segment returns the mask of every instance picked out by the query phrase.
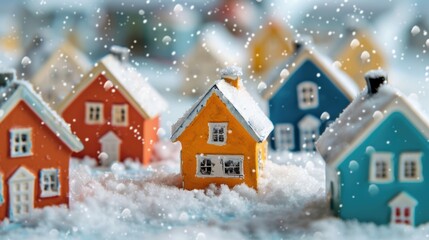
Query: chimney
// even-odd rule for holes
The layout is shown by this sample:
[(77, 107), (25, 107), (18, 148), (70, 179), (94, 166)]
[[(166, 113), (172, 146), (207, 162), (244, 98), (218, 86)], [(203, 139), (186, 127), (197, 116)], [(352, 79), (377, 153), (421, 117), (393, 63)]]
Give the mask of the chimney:
[(311, 45), (312, 43), (312, 37), (308, 35), (301, 35), (301, 37), (293, 42), (295, 48), (295, 52), (298, 52), (304, 48), (306, 47), (304, 46)]
[(229, 66), (225, 68), (220, 70), (221, 77), (223, 80), (231, 85), (236, 88), (239, 89), (241, 86), (242, 85), (240, 77), (243, 75), (242, 70), (240, 67), (234, 66)]
[(110, 47), (110, 54), (111, 54), (121, 62), (121, 63), (128, 62), (130, 51), (130, 49), (125, 47), (114, 45)]
[(387, 83), (387, 74), (382, 70), (371, 70), (365, 74), (365, 79), (367, 84), (368, 94), (370, 95), (375, 94), (377, 93), (380, 86), (386, 83)]
[(16, 73), (14, 69), (9, 69), (11, 70), (0, 70), (0, 87), (4, 87), (8, 86), (11, 82), (12, 80), (16, 79)]

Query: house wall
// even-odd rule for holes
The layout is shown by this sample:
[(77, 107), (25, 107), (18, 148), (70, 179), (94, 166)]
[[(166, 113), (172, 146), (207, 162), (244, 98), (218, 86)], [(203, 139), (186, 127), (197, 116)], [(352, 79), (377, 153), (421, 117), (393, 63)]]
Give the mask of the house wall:
[[(333, 120), (335, 120), (339, 115), (348, 105), (350, 101), (338, 87), (334, 85), (321, 69), (310, 60), (306, 60), (299, 66), (296, 69), (277, 92), (269, 101), (269, 108), (270, 118), (274, 125), (281, 123), (290, 123), (294, 126), (295, 144), (295, 148), (291, 151), (300, 151), (300, 138), (298, 124), (301, 119), (308, 114), (309, 114), (320, 120), (321, 113), (328, 112), (330, 116), (330, 121), (322, 121), (320, 127), (320, 134), (322, 134), (327, 125)], [(310, 81), (315, 83), (319, 86), (319, 90), (318, 94), (319, 98), (319, 105), (315, 108), (303, 110), (299, 108), (298, 101), (297, 85), (304, 81)], [(275, 150), (275, 139), (271, 138), (270, 143)], [(271, 135), (275, 138), (275, 129)], [(317, 77), (318, 73), (321, 76)]]
[[(382, 53), (380, 48), (379, 48), (371, 41), (370, 36), (367, 36), (363, 33), (358, 31), (354, 37), (349, 39), (358, 39), (361, 45), (355, 48), (350, 47), (350, 42), (344, 43), (343, 49), (336, 58), (341, 64), (342, 68), (357, 84), (360, 90), (367, 86), (364, 77), (367, 72), (374, 69), (382, 68), (386, 68), (386, 63), (385, 58)], [(367, 51), (370, 55), (370, 61), (364, 61), (360, 58), (363, 51)]]
[[(158, 128), (158, 120), (154, 120), (150, 123), (146, 123), (145, 120), (135, 108), (130, 104), (127, 101), (123, 94), (114, 87), (107, 91), (104, 88), (104, 84), (107, 80), (106, 77), (100, 74), (73, 100), (63, 112), (62, 115), (66, 122), (70, 123), (72, 130), (81, 140), (85, 149), (73, 156), (80, 158), (88, 156), (97, 160), (101, 147), (99, 140), (106, 132), (113, 131), (122, 141), (120, 151), (120, 160), (122, 161), (127, 158), (138, 159), (142, 162), (147, 163), (151, 157), (151, 151), (144, 151), (145, 147), (152, 147), (145, 145), (145, 126)], [(102, 102), (104, 105), (104, 124), (87, 125), (85, 122), (85, 102)], [(112, 104), (123, 104), (125, 103), (129, 104), (128, 111), (129, 122), (128, 126), (111, 126)]]
[(270, 70), (274, 66), (275, 66), (293, 52), (292, 40), (293, 42), (292, 36), (285, 28), (274, 22), (270, 25), (266, 24), (262, 30), (257, 33), (254, 40), (252, 40), (250, 48), (251, 50), (251, 65), (254, 73), (262, 75)]
[[(35, 176), (34, 207), (39, 208), (46, 206), (64, 204), (68, 205), (69, 185), (69, 163), (71, 154), (71, 150), (53, 133), (31, 109), (27, 104), (21, 101), (11, 111), (0, 123), (0, 173), (3, 174), (3, 194), (5, 202), (0, 205), (0, 220), (9, 217), (9, 193), (8, 180), (15, 172), (19, 167), (23, 166), (29, 170)], [(11, 128), (32, 128), (32, 155), (25, 157), (16, 157), (12, 158), (10, 155), (10, 141), (9, 137)], [(46, 168), (55, 168), (59, 169), (60, 192), (60, 196), (45, 198), (40, 198), (41, 191), (39, 183), (39, 171)]]
[[(212, 95), (208, 100), (206, 106), (201, 110), (197, 116), (178, 139), (181, 143), (182, 147), (181, 156), (181, 169), (183, 180), (183, 187), (188, 190), (197, 189), (204, 189), (213, 183), (218, 185), (225, 184), (231, 187), (243, 183), (253, 188), (257, 188), (258, 173), (257, 152), (257, 143), (245, 129), (229, 111), (225, 105), (217, 95)], [(197, 160), (196, 156), (202, 154), (231, 155), (244, 155), (243, 165), (244, 177), (242, 178), (197, 177)], [(228, 128), (227, 141), (226, 145), (220, 146), (208, 144), (209, 129), (208, 122), (228, 122)]]
[[(339, 212), (339, 216), (344, 219), (356, 219), (360, 221), (370, 221), (379, 224), (386, 224), (390, 222), (390, 210), (388, 203), (401, 192), (405, 191), (418, 201), (415, 211), (415, 224), (417, 225), (429, 221), (429, 196), (426, 191), (429, 187), (429, 146), (425, 137), (413, 125), (404, 115), (398, 112), (394, 112), (389, 116), (360, 144), (345, 159), (339, 166), (341, 187), (341, 194), (338, 203), (342, 205)], [(371, 146), (377, 151), (386, 151), (394, 154), (393, 161), (393, 180), (391, 183), (375, 184), (379, 190), (378, 194), (371, 195), (368, 190), (370, 185), (369, 178), (370, 151), (366, 147)], [(422, 169), (423, 181), (419, 183), (405, 183), (399, 181), (399, 157), (402, 152), (422, 152)], [(350, 170), (349, 165), (352, 160), (359, 162), (359, 168), (354, 171)]]

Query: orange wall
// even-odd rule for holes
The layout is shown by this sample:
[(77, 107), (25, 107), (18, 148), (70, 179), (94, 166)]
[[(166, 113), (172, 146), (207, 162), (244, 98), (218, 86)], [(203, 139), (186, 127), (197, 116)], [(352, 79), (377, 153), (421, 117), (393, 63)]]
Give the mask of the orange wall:
[[(151, 149), (153, 145), (147, 144), (143, 142), (150, 142), (151, 139), (156, 141), (156, 132), (153, 128), (158, 128), (159, 124), (158, 118), (150, 120), (145, 120), (130, 103), (128, 108), (129, 126), (112, 126), (109, 124), (111, 117), (111, 109), (113, 104), (121, 104), (128, 103), (125, 97), (118, 91), (114, 87), (107, 91), (104, 88), (104, 84), (107, 80), (103, 75), (99, 75), (93, 82), (75, 98), (63, 112), (62, 115), (66, 122), (70, 123), (73, 131), (81, 140), (84, 145), (84, 150), (73, 155), (80, 158), (87, 156), (97, 159), (100, 152), (101, 146), (99, 140), (103, 135), (112, 130), (122, 139), (120, 154), (121, 162), (127, 158), (138, 159), (144, 163), (148, 163), (152, 155)], [(85, 102), (104, 102), (104, 124), (90, 125), (85, 125)], [(146, 130), (146, 128), (152, 128), (152, 130)]]
[[(341, 64), (342, 68), (358, 85), (360, 89), (366, 88), (366, 84), (364, 76), (367, 72), (374, 69), (383, 68), (386, 66), (386, 63), (382, 52), (371, 41), (368, 36), (361, 33), (356, 33), (358, 34), (354, 37), (360, 41), (360, 46), (353, 48), (348, 45), (351, 43), (346, 43), (344, 48), (336, 58)], [(367, 51), (370, 55), (370, 62), (362, 61), (361, 56), (363, 51)], [(373, 49), (375, 52), (374, 54)]]
[[(36, 176), (35, 183), (34, 207), (38, 208), (51, 205), (68, 204), (69, 184), (69, 162), (71, 154), (71, 150), (45, 125), (42, 122), (34, 112), (30, 109), (26, 103), (21, 101), (15, 107), (9, 114), (0, 124), (0, 171), (3, 175), (3, 191), (5, 202), (0, 207), (0, 220), (8, 215), (9, 195), (8, 180), (20, 166), (24, 166)], [(32, 127), (32, 149), (33, 155), (26, 157), (11, 158), (9, 144), (9, 130), (12, 128), (27, 128)], [(56, 197), (43, 198), (39, 198), (41, 192), (39, 182), (39, 170), (44, 168), (59, 168), (60, 174), (61, 195)]]
[(287, 33), (287, 30), (283, 28), (274, 22), (270, 25), (265, 25), (263, 29), (257, 33), (260, 36), (256, 36), (251, 46), (252, 68), (255, 73), (259, 74), (263, 74), (271, 69), (288, 57), (293, 51), (292, 42), (292, 35)]
[[(207, 102), (207, 105), (201, 111), (191, 124), (187, 128), (178, 139), (182, 144), (181, 159), (182, 163), (181, 168), (184, 184), (184, 188), (189, 190), (194, 189), (205, 189), (210, 183), (221, 184), (225, 184), (231, 187), (243, 183), (251, 187), (257, 189), (258, 168), (256, 156), (255, 157), (257, 143), (255, 141), (244, 128), (229, 111), (224, 104), (216, 95), (212, 95)], [(200, 154), (239, 155), (244, 155), (243, 167), (244, 173), (244, 178), (215, 178), (211, 177), (201, 178), (196, 176), (197, 170), (197, 161), (196, 156)], [(209, 132), (208, 122), (228, 122), (228, 127), (227, 144), (223, 146), (212, 145), (207, 143)]]

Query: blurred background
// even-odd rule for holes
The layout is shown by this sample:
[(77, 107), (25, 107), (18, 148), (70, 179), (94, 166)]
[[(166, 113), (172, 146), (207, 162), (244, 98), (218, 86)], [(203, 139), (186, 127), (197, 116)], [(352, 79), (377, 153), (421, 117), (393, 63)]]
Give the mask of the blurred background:
[[(408, 94), (412, 94), (426, 105), (425, 98), (429, 80), (428, 45), (429, 15), (425, 12), (429, 7), (429, 2), (422, 0), (405, 0), (401, 1), (381, 0), (330, 0), (321, 1), (299, 0), (222, 0), (214, 1), (192, 0), (103, 0), (65, 0), (61, 1), (47, 0), (8, 1), (2, 0), (0, 11), (0, 64), (2, 68), (14, 67), (19, 69), (23, 65), (31, 65), (36, 70), (18, 72), (20, 77), (31, 79), (37, 69), (61, 43), (68, 42), (77, 48), (93, 63), (109, 52), (109, 48), (113, 45), (125, 46), (131, 50), (131, 63), (142, 71), (150, 82), (163, 93), (176, 94), (174, 101), (181, 101), (188, 96), (204, 91), (204, 87), (182, 87), (184, 83), (191, 82), (192, 78), (202, 78), (202, 67), (193, 71), (200, 71), (198, 74), (189, 70), (195, 62), (205, 64), (207, 56), (200, 56), (195, 59), (190, 59), (196, 48), (203, 46), (206, 52), (217, 53), (222, 56), (238, 56), (234, 59), (228, 62), (240, 65), (247, 71), (247, 79), (257, 84), (264, 81), (265, 75), (252, 68), (252, 44), (266, 27), (276, 22), (290, 35), (283, 40), (291, 42), (301, 38), (309, 39), (317, 49), (335, 61), (340, 41), (352, 35), (346, 44), (351, 45), (358, 31), (349, 29), (364, 30), (377, 47), (377, 52), (359, 53), (361, 58), (380, 57), (381, 65), (388, 73), (390, 80)], [(273, 46), (269, 39), (263, 41), (268, 46)], [(208, 73), (205, 78), (215, 78)], [(228, 60), (220, 59), (224, 64)], [(219, 68), (209, 65), (215, 70)]]

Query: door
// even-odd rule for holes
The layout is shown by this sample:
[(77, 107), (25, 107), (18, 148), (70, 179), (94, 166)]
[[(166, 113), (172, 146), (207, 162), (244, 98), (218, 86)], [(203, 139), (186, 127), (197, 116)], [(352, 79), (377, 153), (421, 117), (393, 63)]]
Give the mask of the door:
[(101, 151), (100, 158), (102, 166), (108, 166), (112, 165), (115, 161), (120, 161), (120, 151), (121, 139), (112, 131), (107, 132), (101, 139), (100, 137)]
[(34, 186), (35, 176), (28, 170), (24, 167), (20, 167), (13, 175), (9, 180), (8, 184), (9, 186), (9, 218), (13, 221), (19, 219), (26, 214), (31, 213), (34, 208)]
[(391, 224), (402, 224), (415, 226), (415, 208), (418, 202), (412, 196), (405, 192), (402, 192), (396, 196), (389, 202), (389, 206), (391, 209), (391, 218), (390, 220)]

